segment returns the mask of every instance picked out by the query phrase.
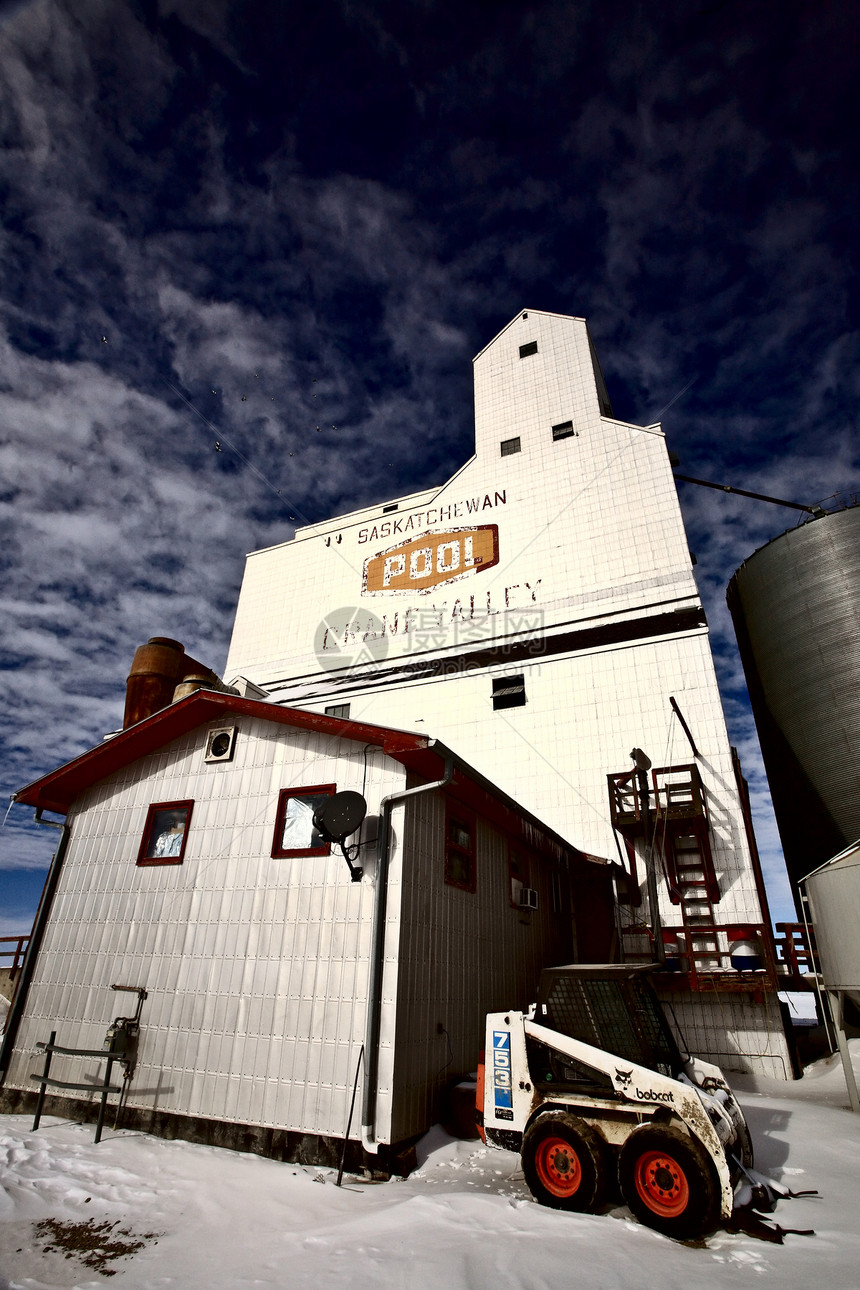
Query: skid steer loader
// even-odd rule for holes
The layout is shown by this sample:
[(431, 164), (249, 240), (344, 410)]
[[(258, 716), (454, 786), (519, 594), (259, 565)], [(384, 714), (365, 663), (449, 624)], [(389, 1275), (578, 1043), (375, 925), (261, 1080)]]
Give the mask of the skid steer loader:
[(555, 967), (542, 972), (537, 1003), (527, 1014), (512, 1011), (487, 1015), (485, 1061), (479, 1069), (477, 1118), (480, 1134), (489, 1145), (520, 1152), (526, 1181), (537, 1202), (560, 1209), (597, 1212), (619, 1185), (624, 1200), (638, 1220), (667, 1235), (682, 1239), (697, 1237), (731, 1216), (735, 1181), (753, 1164), (752, 1144), (743, 1113), (718, 1067), (681, 1053), (648, 977), (653, 969), (625, 965)]

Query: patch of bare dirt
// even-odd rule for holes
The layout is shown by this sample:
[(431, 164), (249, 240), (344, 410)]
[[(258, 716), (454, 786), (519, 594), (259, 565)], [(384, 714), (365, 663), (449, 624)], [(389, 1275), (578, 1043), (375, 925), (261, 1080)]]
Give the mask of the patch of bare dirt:
[(47, 1219), (35, 1224), (35, 1233), (40, 1240), (46, 1242), (43, 1246), (43, 1253), (55, 1251), (63, 1253), (67, 1259), (76, 1258), (86, 1266), (106, 1276), (114, 1275), (117, 1270), (108, 1266), (114, 1260), (134, 1254), (159, 1234), (155, 1233), (134, 1234), (129, 1228), (120, 1228), (118, 1220), (114, 1222), (104, 1221), (99, 1223), (92, 1219), (85, 1222), (63, 1221), (55, 1219)]

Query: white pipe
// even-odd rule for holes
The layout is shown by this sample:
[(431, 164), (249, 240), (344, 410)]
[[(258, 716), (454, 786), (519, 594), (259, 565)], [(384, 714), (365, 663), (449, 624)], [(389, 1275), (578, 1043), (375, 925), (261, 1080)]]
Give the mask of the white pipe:
[(813, 944), (811, 930), (806, 911), (806, 906), (808, 902), (808, 897), (803, 888), (804, 879), (798, 883), (800, 898), (800, 906), (806, 933), (806, 938), (810, 959), (810, 965), (813, 969), (813, 977), (814, 987), (817, 995), (826, 1038), (832, 1054), (835, 1044), (839, 1042), (831, 1039), (828, 1017), (829, 1009), (824, 1000), (819, 975), (815, 970), (815, 963), (813, 957)]
[(844, 1007), (844, 992), (828, 990), (828, 995), (830, 1000), (837, 1040), (850, 1102), (851, 1110), (856, 1113), (860, 1113), (860, 1101), (849, 1048), (844, 1029), (843, 1011)]

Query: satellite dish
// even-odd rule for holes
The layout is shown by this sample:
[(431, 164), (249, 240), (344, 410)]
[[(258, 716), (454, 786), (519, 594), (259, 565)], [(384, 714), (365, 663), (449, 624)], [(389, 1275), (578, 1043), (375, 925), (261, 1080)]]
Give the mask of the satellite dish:
[(358, 792), (346, 790), (327, 797), (315, 813), (313, 819), (314, 824), (329, 841), (342, 844), (344, 840), (359, 829), (366, 815), (367, 804), (363, 796)]

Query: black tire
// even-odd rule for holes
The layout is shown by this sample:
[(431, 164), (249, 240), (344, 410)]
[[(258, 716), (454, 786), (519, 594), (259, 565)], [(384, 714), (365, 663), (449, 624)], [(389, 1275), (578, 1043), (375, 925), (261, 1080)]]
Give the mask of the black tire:
[(752, 1169), (754, 1165), (754, 1150), (748, 1127), (745, 1120), (737, 1128), (736, 1142), (727, 1151), (729, 1157), (730, 1175), (734, 1186), (744, 1174), (744, 1171)]
[(561, 1111), (550, 1111), (540, 1115), (524, 1135), (521, 1152), (524, 1175), (532, 1194), (539, 1203), (553, 1208), (579, 1212), (596, 1212), (605, 1202), (608, 1180), (607, 1151), (601, 1135), (585, 1121)]
[(624, 1200), (639, 1221), (666, 1235), (679, 1239), (695, 1238), (714, 1228), (719, 1220), (721, 1189), (716, 1171), (706, 1151), (698, 1142), (681, 1131), (668, 1126), (651, 1124), (635, 1129), (622, 1146), (619, 1158), (619, 1181)]

